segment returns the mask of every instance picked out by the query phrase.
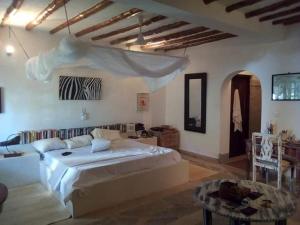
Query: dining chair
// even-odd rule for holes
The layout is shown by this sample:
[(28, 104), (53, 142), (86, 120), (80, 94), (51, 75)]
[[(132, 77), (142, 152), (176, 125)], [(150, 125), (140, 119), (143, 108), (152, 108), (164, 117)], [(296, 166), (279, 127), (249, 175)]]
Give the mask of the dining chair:
[(266, 183), (268, 183), (269, 170), (277, 172), (277, 188), (281, 190), (282, 184), (282, 175), (290, 169), (291, 170), (290, 177), (290, 191), (293, 187), (294, 169), (291, 164), (291, 163), (287, 161), (282, 159), (284, 153), (282, 145), (282, 140), (280, 135), (276, 135), (259, 133), (253, 133), (252, 136), (252, 180), (256, 182), (256, 171), (257, 167), (262, 168), (265, 172), (266, 179)]

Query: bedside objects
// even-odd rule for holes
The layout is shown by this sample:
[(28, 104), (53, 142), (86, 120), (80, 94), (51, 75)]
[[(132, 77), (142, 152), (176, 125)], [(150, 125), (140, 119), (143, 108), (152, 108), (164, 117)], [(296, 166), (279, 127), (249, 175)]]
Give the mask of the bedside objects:
[(184, 129), (188, 131), (200, 132), (201, 133), (206, 133), (206, 104), (207, 82), (207, 73), (197, 73), (193, 74), (185, 74), (185, 87), (184, 98), (185, 98), (184, 102), (185, 106), (184, 111)]
[(155, 146), (157, 146), (157, 137), (141, 137), (137, 139), (136, 140), (136, 141), (141, 143), (150, 145)]
[(3, 155), (4, 158), (17, 157), (21, 156), (25, 153), (21, 152), (14, 152), (16, 151), (12, 152), (6, 153)]
[(72, 152), (64, 152), (60, 155), (65, 156), (67, 156), (72, 154)]
[(140, 137), (136, 136), (128, 136), (129, 139), (138, 139)]
[[(0, 142), (0, 146), (4, 146), (6, 149), (7, 153), (3, 154), (4, 159), (5, 158), (14, 157), (22, 156), (24, 154), (23, 152), (11, 151), (8, 149), (9, 144), (10, 145), (15, 145), (20, 143), (20, 137), (19, 133), (15, 134), (12, 134), (8, 136), (6, 141), (2, 142)], [(14, 138), (10, 138), (14, 136), (15, 136)]]

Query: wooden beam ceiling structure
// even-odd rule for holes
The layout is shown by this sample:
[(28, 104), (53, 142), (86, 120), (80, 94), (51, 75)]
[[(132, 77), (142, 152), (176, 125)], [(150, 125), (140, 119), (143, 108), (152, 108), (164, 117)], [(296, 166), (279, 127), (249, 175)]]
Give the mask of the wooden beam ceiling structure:
[[(170, 40), (174, 40), (180, 38), (195, 34), (209, 30), (209, 28), (205, 27), (195, 27), (190, 29), (181, 31), (166, 35), (157, 37), (149, 38), (151, 39), (146, 39), (146, 42), (151, 43), (156, 43), (165, 42)], [(135, 44), (133, 43), (129, 43), (125, 46), (129, 47)]]
[(34, 20), (28, 23), (25, 28), (29, 31), (31, 30), (40, 24), (49, 16), (65, 4), (71, 0), (52, 0), (52, 2), (43, 10), (36, 16)]
[(18, 10), (19, 10), (22, 5), (24, 1), (25, 0), (13, 0), (9, 7), (7, 9), (1, 21), (1, 22), (0, 26), (4, 26), (11, 15), (15, 14), (17, 11)]
[(290, 25), (295, 23), (299, 23), (300, 21), (300, 14), (297, 14), (297, 15), (286, 18), (281, 19), (273, 21), (272, 24), (274, 25), (281, 24), (286, 25)]
[(89, 17), (94, 14), (99, 12), (111, 5), (113, 2), (109, 0), (104, 0), (100, 2), (86, 10), (82, 11), (82, 12), (61, 24), (54, 28), (55, 29), (50, 30), (50, 34), (53, 34), (61, 30), (78, 22), (79, 22), (84, 19)]
[(246, 13), (245, 16), (246, 18), (250, 18), (256, 16), (257, 16), (270, 12), (286, 7), (288, 7), (292, 5), (300, 2), (300, 0), (283, 0), (266, 6), (264, 7), (253, 10)]
[(103, 28), (113, 24), (130, 17), (142, 12), (142, 10), (135, 8), (133, 8), (120, 14), (109, 19), (104, 21), (97, 24), (84, 29), (76, 33), (75, 34), (76, 37), (79, 37), (95, 31)]
[[(116, 30), (103, 34), (92, 37), (91, 39), (95, 41), (96, 40), (100, 40), (106, 38), (107, 38), (120, 34), (136, 29), (140, 27), (140, 24), (136, 24)], [(150, 19), (145, 21), (142, 23), (142, 27), (147, 26), (151, 24), (155, 23), (159, 21), (161, 21), (167, 18), (167, 17), (158, 15), (160, 16), (156, 16)]]
[(276, 19), (280, 17), (286, 16), (296, 13), (300, 12), (300, 6), (290, 9), (282, 11), (272, 14), (267, 15), (260, 18), (259, 19), (260, 22)]
[(241, 8), (253, 5), (259, 2), (264, 1), (262, 0), (244, 0), (233, 4), (226, 7), (226, 12), (231, 12), (235, 10), (241, 9)]
[(204, 4), (209, 4), (213, 2), (217, 1), (219, 0), (203, 0)]
[(210, 31), (204, 32), (184, 37), (171, 40), (160, 42), (151, 42), (143, 47), (143, 49), (154, 49), (160, 48), (171, 45), (177, 44), (181, 44), (189, 41), (198, 40), (202, 38), (208, 37), (211, 36), (222, 33), (221, 31), (217, 30), (212, 30)]
[[(187, 22), (181, 21), (170, 24), (164, 25), (160, 27), (147, 31), (146, 31), (142, 33), (144, 37), (154, 35), (159, 34), (166, 31), (177, 28), (190, 24)], [(119, 44), (121, 43), (135, 39), (138, 37), (138, 34), (134, 34), (132, 35), (127, 35), (129, 36), (119, 38), (110, 42), (111, 45)]]
[(167, 46), (160, 48), (155, 49), (155, 51), (162, 51), (160, 50), (168, 51), (185, 48), (201, 45), (207, 43), (218, 41), (225, 39), (236, 37), (237, 36), (229, 33), (224, 33), (222, 34), (221, 34), (213, 36), (200, 39), (192, 40), (193, 41), (184, 42), (180, 44)]

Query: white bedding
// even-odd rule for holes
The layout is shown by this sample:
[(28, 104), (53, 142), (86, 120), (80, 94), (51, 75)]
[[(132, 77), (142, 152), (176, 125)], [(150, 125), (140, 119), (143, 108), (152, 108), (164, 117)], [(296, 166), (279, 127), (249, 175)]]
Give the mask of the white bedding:
[[(91, 146), (87, 146), (75, 149), (64, 149), (48, 152), (44, 154), (44, 164), (48, 167), (47, 178), (48, 186), (54, 191), (59, 193), (61, 200), (65, 202), (69, 200), (70, 195), (74, 189), (79, 189), (84, 190), (85, 187), (110, 179), (116, 178), (123, 175), (130, 173), (138, 172), (142, 170), (154, 168), (174, 164), (180, 161), (181, 157), (179, 153), (171, 149), (147, 145), (128, 139), (124, 139), (113, 142), (110, 150), (93, 153), (91, 151)], [(61, 154), (67, 151), (73, 154), (66, 156), (62, 156)]]

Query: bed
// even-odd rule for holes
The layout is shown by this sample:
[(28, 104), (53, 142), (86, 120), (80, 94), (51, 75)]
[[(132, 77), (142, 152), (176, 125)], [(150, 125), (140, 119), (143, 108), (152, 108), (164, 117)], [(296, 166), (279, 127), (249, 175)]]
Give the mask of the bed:
[[(129, 139), (121, 139), (113, 142), (111, 148), (107, 150), (95, 153), (91, 153), (91, 146), (87, 146), (75, 149), (63, 149), (47, 152), (43, 154), (43, 159), (40, 163), (41, 182), (68, 208), (73, 217), (77, 217), (99, 209), (110, 207), (114, 205), (152, 193), (160, 191), (188, 182), (189, 167), (187, 161), (183, 160), (177, 151), (167, 148), (143, 144)], [(62, 156), (62, 152), (73, 152), (67, 156)]]

